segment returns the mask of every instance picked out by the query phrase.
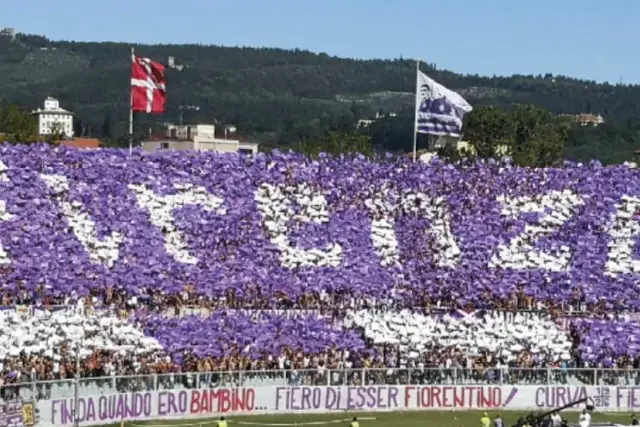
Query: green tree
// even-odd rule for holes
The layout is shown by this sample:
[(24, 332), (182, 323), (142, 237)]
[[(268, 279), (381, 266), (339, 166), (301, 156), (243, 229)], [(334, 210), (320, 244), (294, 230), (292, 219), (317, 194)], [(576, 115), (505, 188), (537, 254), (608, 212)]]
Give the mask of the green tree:
[(362, 118), (362, 116), (361, 118), (362, 112), (360, 107), (354, 99), (352, 102), (349, 110), (353, 117), (356, 121)]
[(61, 123), (56, 121), (57, 122), (53, 122), (51, 126), (51, 130), (49, 135), (47, 135), (47, 142), (54, 144), (58, 143), (65, 138), (65, 135), (63, 127)]
[(570, 127), (566, 120), (557, 117), (547, 110), (530, 105), (517, 105), (511, 116), (512, 116), (514, 130), (513, 135), (513, 146), (512, 150), (514, 161), (519, 165), (535, 167), (545, 167), (555, 165), (563, 160), (565, 144), (568, 138)]
[[(398, 152), (407, 153), (412, 151), (413, 147), (413, 139), (412, 130), (414, 123), (413, 111), (404, 111), (395, 117), (387, 117), (377, 120), (364, 130), (371, 136), (372, 144), (375, 147), (376, 151), (398, 153)], [(419, 134), (417, 146), (420, 148), (427, 146), (427, 139), (426, 135)]]
[(638, 158), (633, 153), (640, 148), (640, 119), (613, 122), (607, 122), (596, 127), (575, 125), (571, 128), (567, 144), (565, 146), (565, 156), (570, 160), (586, 162), (593, 159), (598, 159), (605, 164), (620, 163), (627, 161), (637, 162)]
[(475, 154), (467, 149), (457, 149), (457, 147), (452, 144), (446, 144), (438, 149), (437, 152), (438, 157), (454, 163), (458, 162), (466, 158), (472, 159), (475, 158)]
[(113, 126), (110, 115), (107, 115), (103, 121), (101, 128), (101, 136), (109, 140), (113, 139)]
[(5, 139), (11, 142), (22, 143), (29, 143), (38, 141), (37, 123), (36, 119), (27, 112), (14, 105), (0, 108), (0, 132), (5, 133)]
[(366, 135), (355, 132), (348, 133), (328, 132), (321, 137), (302, 141), (298, 145), (298, 151), (312, 158), (317, 158), (320, 153), (330, 154), (336, 156), (343, 154), (354, 154), (359, 153), (368, 156), (373, 156), (373, 151), (370, 137)]
[(475, 154), (480, 158), (495, 158), (501, 155), (509, 154), (513, 139), (514, 125), (513, 118), (510, 114), (498, 107), (494, 106), (485, 106), (475, 109), (465, 117), (464, 128), (464, 139), (472, 144), (475, 149)]
[(465, 118), (464, 137), (474, 147), (476, 155), (481, 158), (494, 158), (506, 155), (511, 155), (516, 163), (523, 166), (538, 167), (554, 166), (563, 160), (565, 149), (571, 131), (572, 121), (556, 116), (549, 111), (529, 104), (518, 104), (510, 113), (494, 106), (478, 107)]
[(80, 118), (76, 117), (74, 117), (73, 122), (73, 132), (75, 136), (80, 137), (84, 136), (84, 132), (85, 126), (83, 122)]

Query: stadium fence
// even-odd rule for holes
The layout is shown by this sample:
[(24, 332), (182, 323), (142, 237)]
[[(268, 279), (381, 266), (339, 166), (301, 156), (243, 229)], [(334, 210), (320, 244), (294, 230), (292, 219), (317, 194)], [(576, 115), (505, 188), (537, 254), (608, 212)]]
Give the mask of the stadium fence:
[[(640, 385), (640, 369), (569, 368), (565, 369), (526, 368), (456, 369), (418, 369), (399, 368), (395, 369), (355, 369), (333, 370), (326, 369), (199, 372), (82, 378), (77, 379), (77, 389), (79, 395), (91, 395), (184, 389), (202, 389), (220, 387), (290, 386), (309, 385), (319, 386), (362, 385), (557, 385), (584, 386), (588, 385), (633, 386)], [(25, 381), (23, 376), (23, 381), (11, 384), (6, 383), (0, 387), (0, 399), (21, 398), (27, 400), (57, 399), (72, 398), (76, 390), (75, 378), (46, 381)]]

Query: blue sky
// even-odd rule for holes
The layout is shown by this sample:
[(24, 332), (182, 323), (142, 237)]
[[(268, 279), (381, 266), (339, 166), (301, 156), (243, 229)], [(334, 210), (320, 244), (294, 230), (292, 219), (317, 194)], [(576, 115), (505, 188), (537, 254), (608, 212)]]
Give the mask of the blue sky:
[(64, 0), (51, 2), (40, 0), (0, 0), (0, 27), (11, 26), (22, 32), (41, 34), (53, 39), (96, 41), (127, 41), (143, 43), (170, 43), (197, 42), (209, 44), (302, 48), (333, 55), (363, 58), (419, 58), (457, 72), (487, 75), (555, 73), (602, 81), (640, 83), (640, 0), (613, 0), (609, 2), (590, 0), (459, 0), (438, 2), (426, 0), (320, 0), (128, 0)]

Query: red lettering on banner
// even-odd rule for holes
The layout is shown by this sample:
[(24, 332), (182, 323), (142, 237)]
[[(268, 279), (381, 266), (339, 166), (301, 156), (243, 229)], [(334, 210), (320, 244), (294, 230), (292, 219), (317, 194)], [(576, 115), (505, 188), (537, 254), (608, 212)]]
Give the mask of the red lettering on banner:
[(404, 406), (406, 408), (410, 408), (410, 404), (411, 396), (412, 391), (415, 390), (416, 387), (412, 386), (405, 386)]
[(418, 408), (466, 408), (470, 409), (475, 408), (497, 408), (502, 406), (502, 391), (500, 387), (472, 386), (431, 386), (419, 387), (409, 386), (405, 388), (405, 407), (409, 408), (413, 407)]
[(190, 414), (206, 414), (236, 412), (252, 412), (255, 408), (255, 389), (251, 388), (244, 388), (242, 389), (223, 389), (201, 390), (193, 390), (191, 393)]

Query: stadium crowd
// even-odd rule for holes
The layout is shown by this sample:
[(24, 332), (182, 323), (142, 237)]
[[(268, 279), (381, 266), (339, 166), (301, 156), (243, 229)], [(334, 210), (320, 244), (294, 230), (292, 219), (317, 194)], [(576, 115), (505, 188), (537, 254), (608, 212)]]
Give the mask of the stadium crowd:
[(579, 375), (580, 382), (636, 380), (629, 370), (640, 367), (639, 323), (634, 316), (640, 304), (637, 251), (640, 176), (627, 166), (571, 165), (554, 169), (524, 169), (505, 164), (484, 163), (455, 167), (442, 163), (412, 164), (403, 160), (373, 162), (358, 158), (308, 160), (295, 155), (219, 156), (187, 153), (133, 154), (108, 149), (90, 153), (61, 148), (4, 145), (0, 150), (0, 298), (6, 309), (0, 313), (0, 385), (71, 379), (78, 375), (88, 378), (166, 374), (201, 373), (201, 381), (243, 381), (240, 374), (268, 376), (283, 372), (291, 382), (458, 382), (477, 383), (566, 381), (570, 371), (580, 368), (617, 368), (621, 374)]

